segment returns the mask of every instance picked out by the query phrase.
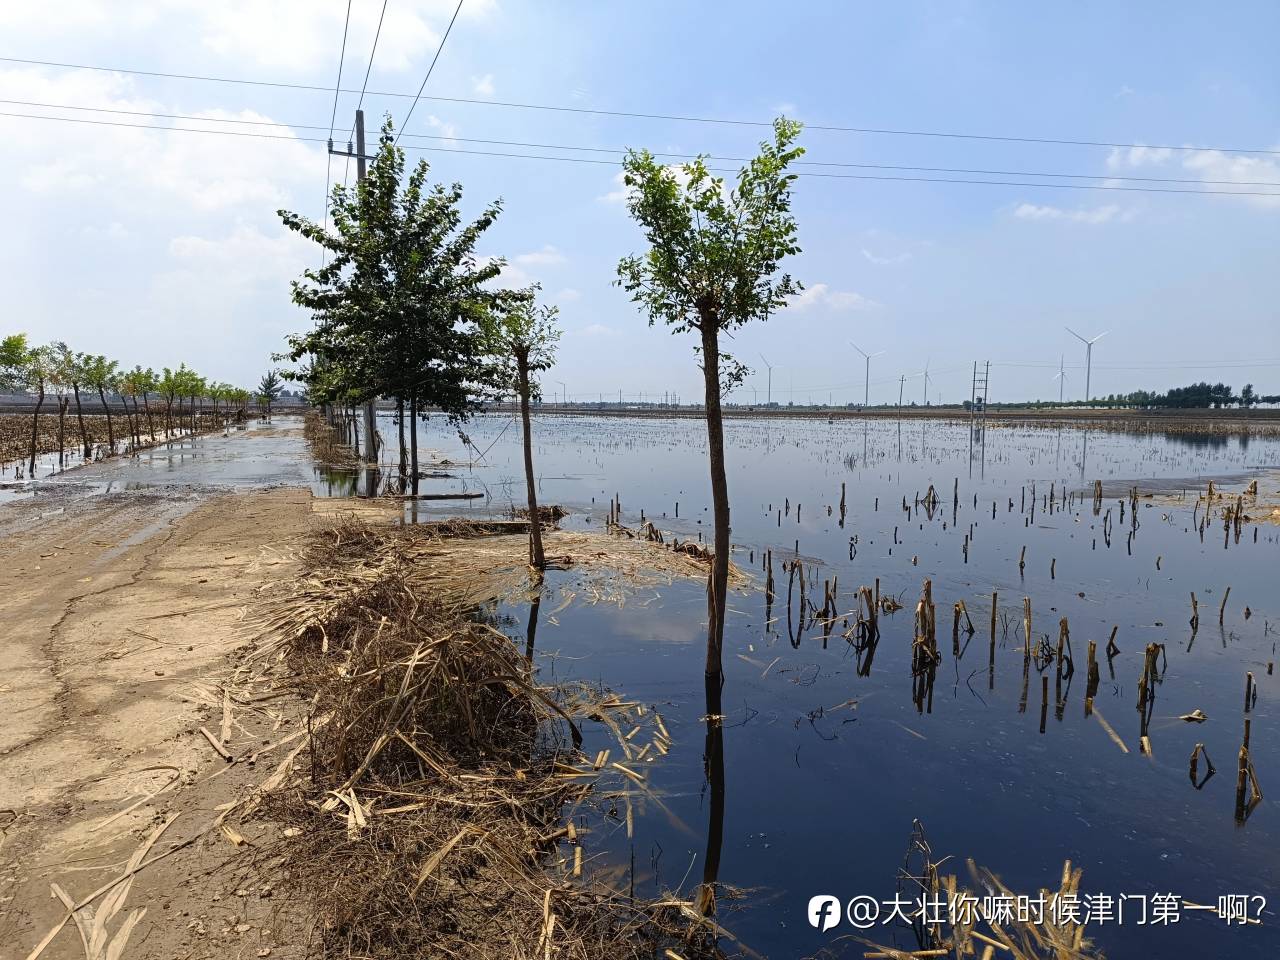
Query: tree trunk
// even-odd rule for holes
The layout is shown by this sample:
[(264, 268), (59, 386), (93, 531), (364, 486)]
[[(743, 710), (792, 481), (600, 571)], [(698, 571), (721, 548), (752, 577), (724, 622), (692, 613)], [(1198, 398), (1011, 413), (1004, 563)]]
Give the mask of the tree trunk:
[(152, 416), (149, 405), (148, 392), (144, 391), (143, 393), (144, 405), (151, 442), (154, 443), (156, 438)]
[[(135, 450), (142, 446), (142, 441), (141, 432), (142, 426), (141, 415), (138, 407), (136, 393), (133, 397), (133, 408), (132, 417), (134, 436)], [(126, 406), (128, 401), (126, 399)]]
[(102, 404), (106, 413), (108, 433), (109, 449), (109, 455), (114, 455), (115, 451), (115, 446), (112, 421), (110, 410), (106, 400), (104, 387), (100, 386), (98, 388)]
[(696, 909), (704, 916), (713, 917), (716, 911), (716, 893), (723, 842), (725, 803), (725, 783), (722, 708), (718, 684), (714, 693), (708, 685), (706, 705), (707, 713), (704, 752), (704, 772), (710, 791), (708, 810), (708, 823), (702, 882), (696, 900)]
[(405, 411), (403, 398), (396, 397), (398, 430), (400, 487), (402, 494), (407, 487), (407, 453), (404, 423), (404, 415)]
[(410, 397), (410, 459), (411, 481), (411, 492), (415, 497), (419, 492), (418, 437), (417, 399), (415, 395)]
[(45, 398), (44, 386), (42, 382), (38, 384), (37, 402), (33, 416), (33, 422), (30, 446), (30, 452), (28, 474), (31, 479), (35, 479), (39, 414)]
[(705, 681), (709, 692), (713, 686), (718, 687), (723, 684), (722, 655), (730, 545), (730, 512), (725, 464), (719, 376), (718, 330), (713, 316), (703, 316), (701, 324), (706, 419), (707, 423), (714, 522), (714, 554), (709, 582), (708, 611), (709, 620), (705, 670)]
[(83, 459), (88, 460), (92, 455), (91, 442), (88, 434), (83, 415), (79, 391), (78, 384), (72, 383), (75, 400), (77, 417), (82, 444), (83, 454)]
[(532, 455), (530, 412), (529, 405), (530, 386), (527, 355), (516, 354), (523, 432), (523, 453), (526, 478), (529, 518), (530, 524), (529, 549), (530, 553), (529, 560), (531, 566), (538, 570), (544, 570), (546, 565), (542, 539)]
[(59, 468), (62, 469), (65, 464), (65, 416), (68, 403), (68, 399), (64, 394), (59, 397), (59, 423), (58, 427), (59, 459)]

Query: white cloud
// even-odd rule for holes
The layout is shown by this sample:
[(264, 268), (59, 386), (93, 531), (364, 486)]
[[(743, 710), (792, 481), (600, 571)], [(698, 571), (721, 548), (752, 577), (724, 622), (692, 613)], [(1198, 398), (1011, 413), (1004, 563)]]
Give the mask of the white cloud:
[(618, 336), (619, 332), (616, 329), (600, 323), (596, 322), (583, 328), (579, 331), (582, 336), (597, 338), (606, 338)]
[(492, 74), (485, 74), (482, 76), (472, 76), (472, 87), (473, 91), (477, 96), (484, 97), (492, 97), (495, 93), (494, 78)]
[(579, 290), (572, 288), (564, 288), (555, 294), (553, 301), (559, 303), (567, 303), (576, 301), (581, 299), (582, 295)]
[(1109, 169), (1116, 170), (1139, 167), (1146, 165), (1165, 163), (1172, 155), (1173, 151), (1167, 148), (1161, 148), (1142, 146), (1134, 146), (1126, 148), (1113, 148), (1110, 152), (1107, 159), (1107, 165)]
[(1109, 204), (1090, 209), (1080, 209), (1070, 210), (1047, 205), (1037, 205), (1025, 202), (1018, 205), (1013, 214), (1016, 218), (1041, 221), (1058, 221), (1094, 225), (1099, 225), (1118, 220), (1125, 221), (1132, 219), (1133, 213), (1115, 204)]
[[(1280, 190), (1268, 184), (1280, 183), (1280, 161), (1274, 157), (1232, 153), (1210, 149), (1177, 150), (1139, 146), (1113, 149), (1108, 157), (1107, 166), (1114, 171), (1158, 167), (1175, 174), (1179, 171), (1190, 179), (1200, 181), (1204, 188), (1220, 191), (1239, 191), (1246, 202), (1259, 207), (1280, 209)], [(1196, 189), (1196, 183), (1175, 186), (1176, 189)], [(1255, 194), (1274, 194), (1268, 197)]]
[[(363, 2), (350, 3), (350, 19), (347, 23), (348, 4), (340, 0), (169, 0), (147, 3), (123, 3), (118, 0), (59, 0), (54, 13), (41, 4), (0, 2), (0, 37), (53, 37), (67, 45), (80, 38), (100, 43), (132, 41), (140, 30), (150, 28), (164, 32), (166, 51), (181, 60), (209, 52), (245, 68), (267, 67), (307, 75), (335, 70), (346, 26), (345, 78), (362, 76), (382, 11), (382, 4)], [(374, 71), (418, 71), (433, 54), (456, 5), (452, 0), (398, 0), (387, 5), (378, 41)], [(459, 16), (464, 20), (482, 24), (498, 11), (497, 0), (468, 0)]]
[(850, 291), (833, 291), (826, 283), (816, 283), (809, 286), (800, 294), (791, 300), (792, 309), (802, 310), (822, 306), (837, 310), (850, 310), (869, 309), (879, 305), (874, 301), (860, 294)]
[(546, 245), (538, 251), (516, 255), (513, 259), (514, 263), (524, 266), (548, 266), (566, 263), (566, 257), (553, 245)]
[(890, 256), (883, 256), (877, 255), (862, 247), (861, 251), (865, 259), (874, 264), (879, 265), (894, 265), (906, 262), (911, 259), (912, 255), (909, 251)]

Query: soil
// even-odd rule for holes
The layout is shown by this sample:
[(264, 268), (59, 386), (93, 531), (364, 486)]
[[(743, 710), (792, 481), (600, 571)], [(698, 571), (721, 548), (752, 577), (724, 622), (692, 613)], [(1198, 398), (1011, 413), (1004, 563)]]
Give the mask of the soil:
[[(94, 910), (110, 943), (144, 907), (121, 955), (125, 958), (283, 957), (300, 955), (307, 931), (291, 919), (287, 899), (268, 886), (256, 843), (264, 827), (211, 828), (221, 806), (265, 778), (290, 748), (277, 745), (297, 709), (288, 696), (254, 683), (235, 661), (255, 631), (252, 615), (257, 595), (296, 571), (289, 549), (312, 524), (311, 494), (302, 488), (230, 492), (172, 488), (54, 501), (39, 496), (0, 508), (0, 711), (5, 718), (0, 727), (0, 958), (26, 958), (67, 915), (51, 884), (78, 902), (118, 876), (152, 831), (173, 817), (147, 856), (167, 854), (88, 906), (83, 929), (90, 932)], [(66, 923), (40, 954), (45, 959), (108, 956), (83, 945), (75, 923)], [(214, 750), (202, 726), (238, 761), (231, 764)]]

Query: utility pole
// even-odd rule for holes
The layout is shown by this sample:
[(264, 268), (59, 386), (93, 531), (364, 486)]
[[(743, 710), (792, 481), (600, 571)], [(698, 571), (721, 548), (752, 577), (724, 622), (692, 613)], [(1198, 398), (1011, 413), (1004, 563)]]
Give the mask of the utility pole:
[(905, 384), (905, 375), (900, 375), (900, 391), (898, 405), (898, 412), (900, 417), (903, 398), (903, 392)]
[[(363, 409), (363, 420), (365, 436), (365, 445), (362, 458), (363, 463), (376, 465), (378, 461), (376, 438), (375, 402), (372, 398), (365, 402)], [(354, 157), (357, 163), (357, 174), (358, 182), (365, 178), (367, 166), (366, 162), (364, 117), (363, 110), (355, 110), (355, 133), (356, 137)], [(353, 155), (350, 140), (345, 152), (335, 149), (331, 138), (328, 142), (328, 153), (350, 159)]]

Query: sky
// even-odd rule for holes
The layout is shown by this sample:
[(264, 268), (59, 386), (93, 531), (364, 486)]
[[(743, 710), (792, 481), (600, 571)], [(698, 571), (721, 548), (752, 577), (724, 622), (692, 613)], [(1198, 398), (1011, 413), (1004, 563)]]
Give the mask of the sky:
[[(734, 170), (783, 113), (807, 123), (794, 203), (802, 251), (787, 266), (807, 291), (768, 321), (744, 327), (726, 347), (753, 369), (733, 400), (783, 402), (924, 401), (951, 403), (970, 398), (973, 363), (991, 361), (991, 400), (1083, 398), (1085, 348), (1064, 327), (1095, 337), (1092, 394), (1158, 389), (1204, 379), (1280, 394), (1280, 61), (1274, 57), (1280, 6), (1269, 0), (1212, 5), (1158, 3), (870, 2), (723, 3), (466, 0), (405, 131), (410, 160), (427, 159), (435, 181), (461, 181), (468, 215), (501, 197), (505, 209), (478, 252), (508, 259), (505, 284), (539, 283), (563, 321), (558, 365), (543, 378), (547, 397), (698, 400), (702, 385), (691, 336), (653, 327), (614, 282), (618, 258), (644, 248), (623, 201), (615, 152), (633, 146), (676, 155), (709, 154)], [(314, 86), (305, 90), (0, 61), (0, 174), (10, 228), (0, 233), (5, 280), (0, 335), (16, 331), (152, 368), (184, 362), (213, 379), (253, 386), (289, 334), (311, 324), (290, 299), (290, 281), (321, 259), (317, 248), (281, 227), (280, 207), (323, 219), (325, 184), (355, 178), (354, 163), (326, 156), (328, 130), (344, 146), (367, 69), (363, 106), (371, 130), (389, 113), (401, 127), (455, 10), (454, 0), (389, 0), (370, 67), (382, 0), (352, 0), (344, 51), (345, 0), (53, 0), (45, 4), (0, 3), (0, 58)], [(736, 121), (729, 123), (609, 115), (608, 111)], [(867, 176), (1006, 181), (998, 184), (860, 178)], [(493, 152), (581, 158), (604, 163), (501, 157)], [(1123, 145), (1036, 143), (950, 134)], [(872, 354), (870, 384), (854, 344)], [(1229, 195), (1154, 192), (1150, 189), (1235, 192)], [(1128, 189), (1067, 189), (1045, 183)]]

